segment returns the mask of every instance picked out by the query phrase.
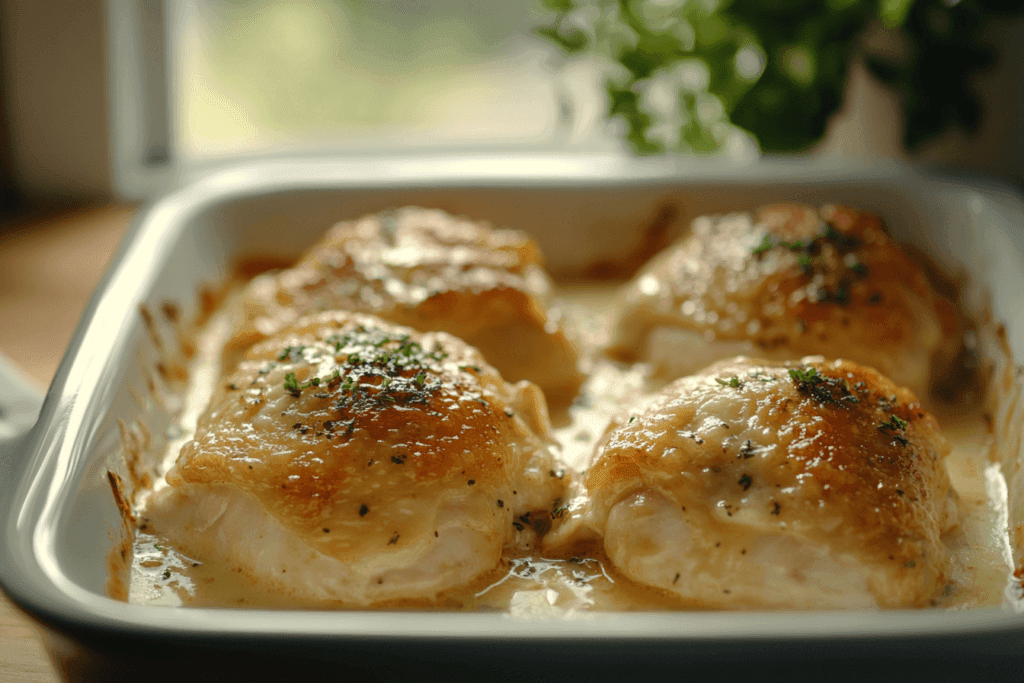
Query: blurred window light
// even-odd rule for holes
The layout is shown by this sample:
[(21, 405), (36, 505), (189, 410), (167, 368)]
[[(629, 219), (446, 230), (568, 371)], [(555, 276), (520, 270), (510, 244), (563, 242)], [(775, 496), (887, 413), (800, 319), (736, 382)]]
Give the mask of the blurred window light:
[(603, 126), (592, 126), (604, 104), (596, 80), (581, 88), (554, 49), (532, 33), (546, 16), (539, 0), (399, 0), (366, 3), (359, 0), (303, 0), (291, 2), (234, 2), (230, 0), (194, 0), (178, 5), (175, 82), (178, 148), (192, 157), (206, 158), (284, 150), (329, 149), (333, 151), (398, 150), (441, 148), (592, 146), (612, 143)]

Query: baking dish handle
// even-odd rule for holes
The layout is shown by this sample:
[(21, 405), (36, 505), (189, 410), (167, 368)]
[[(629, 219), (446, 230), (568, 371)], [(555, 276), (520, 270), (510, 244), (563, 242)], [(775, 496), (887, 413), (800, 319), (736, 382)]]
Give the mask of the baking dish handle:
[(28, 433), (36, 422), (44, 399), (44, 392), (7, 358), (0, 354), (0, 499), (4, 498), (4, 489), (12, 485)]

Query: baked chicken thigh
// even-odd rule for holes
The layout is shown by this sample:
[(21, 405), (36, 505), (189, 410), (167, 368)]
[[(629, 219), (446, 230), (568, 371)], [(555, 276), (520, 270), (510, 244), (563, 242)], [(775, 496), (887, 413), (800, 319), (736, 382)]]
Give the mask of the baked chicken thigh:
[(847, 362), (806, 358), (803, 362), (775, 363), (741, 359), (720, 363), (676, 382), (612, 426), (598, 446), (585, 477), (586, 496), (577, 499), (550, 539), (562, 543), (600, 541), (613, 566), (632, 580), (668, 591), (694, 606), (724, 608), (806, 608), (911, 607), (928, 605), (946, 586), (947, 552), (940, 535), (956, 524), (956, 501), (942, 463), (949, 450), (934, 418), (922, 409), (915, 396), (869, 369)]
[(337, 224), (290, 269), (253, 278), (241, 300), (239, 329), (228, 346), (228, 365), (238, 353), (304, 315), (329, 310), (348, 310), (368, 313), (422, 331), (446, 331), (477, 348), (508, 381), (530, 380), (542, 388), (551, 406), (570, 403), (584, 378), (577, 368), (578, 351), (546, 308), (551, 286), (536, 245), (523, 232), (495, 229), (435, 210), (406, 208)]
[(514, 522), (520, 517), (548, 509), (562, 493), (547, 435), (547, 414), (542, 394), (530, 383), (511, 386), (469, 346), (446, 333), (419, 333), (367, 315), (334, 312), (302, 318), (250, 349), (236, 370), (225, 378), (167, 478), (169, 486), (156, 494), (147, 511), (151, 524), (187, 554), (205, 561), (219, 561), (269, 590), (327, 604), (366, 605), (397, 600), (432, 600), (441, 591), (465, 584), (497, 567), (504, 545), (534, 543), (531, 528)]
[(921, 268), (892, 240), (878, 216), (838, 206), (775, 205), (754, 212), (697, 218), (690, 233), (656, 257), (636, 276), (623, 293), (610, 351), (612, 355), (627, 361), (648, 360), (669, 379), (689, 374), (717, 360), (743, 355), (794, 360), (809, 354), (846, 358), (877, 369), (897, 383), (926, 397), (933, 365), (952, 360), (958, 350), (956, 317), (950, 302), (937, 296)]

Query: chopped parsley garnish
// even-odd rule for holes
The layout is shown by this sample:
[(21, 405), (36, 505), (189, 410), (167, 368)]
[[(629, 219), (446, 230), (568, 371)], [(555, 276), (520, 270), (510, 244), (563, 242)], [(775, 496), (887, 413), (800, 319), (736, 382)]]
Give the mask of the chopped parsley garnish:
[(739, 485), (742, 486), (744, 491), (748, 491), (752, 483), (752, 478), (748, 474), (744, 473), (740, 478), (738, 482)]
[[(297, 380), (296, 373), (286, 373), (284, 383), (284, 388), (295, 397), (301, 396), (301, 390), (312, 387), (326, 386), (340, 378), (340, 371), (335, 370), (333, 375), (323, 378), (315, 376), (300, 385)], [(326, 398), (327, 394), (315, 394), (319, 398)]]
[(764, 383), (777, 381), (776, 377), (768, 374), (760, 370), (756, 370), (758, 371), (753, 372), (748, 375), (751, 379), (755, 379), (760, 382), (764, 382)]
[(740, 388), (743, 383), (738, 377), (734, 375), (730, 378), (728, 380), (724, 380), (719, 378), (715, 378), (715, 380), (718, 384), (722, 386), (726, 386), (734, 388)]
[(878, 425), (878, 430), (884, 432), (893, 432), (892, 436), (894, 444), (907, 445), (911, 442), (902, 434), (905, 434), (908, 422), (902, 419), (894, 414), (890, 414), (889, 420)]
[(289, 346), (284, 349), (276, 359), (280, 361), (291, 360), (296, 360), (299, 355), (304, 351), (306, 347), (301, 345), (297, 346)]
[(765, 234), (760, 244), (752, 250), (752, 255), (760, 255), (772, 249), (775, 245), (772, 236), (769, 234)]
[(822, 378), (814, 367), (808, 366), (804, 366), (800, 368), (792, 368), (788, 371), (791, 378), (798, 384), (815, 384), (821, 381)]
[(805, 251), (811, 246), (811, 242), (805, 242), (801, 240), (790, 241), (780, 240), (777, 245), (786, 248), (792, 251)]
[[(776, 247), (787, 249), (797, 254), (797, 264), (806, 276), (812, 275), (814, 271), (824, 264), (816, 261), (816, 257), (820, 254), (824, 245), (829, 243), (842, 254), (845, 254), (844, 263), (858, 276), (865, 276), (868, 270), (851, 252), (859, 246), (859, 240), (855, 237), (843, 234), (825, 222), (824, 228), (817, 236), (806, 239), (785, 240), (766, 233), (759, 244), (752, 249), (752, 255), (760, 256)], [(844, 292), (845, 286), (836, 291), (832, 292), (833, 296), (819, 298), (818, 301), (833, 302), (842, 304), (849, 300)]]
[(821, 374), (812, 366), (803, 366), (799, 368), (791, 368), (787, 371), (799, 391), (806, 393), (823, 403), (839, 405), (859, 403), (859, 399), (854, 395), (845, 379), (829, 377)]
[(881, 430), (890, 429), (900, 431), (905, 431), (909, 423), (894, 414), (890, 414), (890, 417), (888, 421), (882, 423), (878, 428)]
[[(339, 365), (326, 377), (313, 376), (306, 382), (299, 382), (296, 373), (286, 373), (283, 387), (297, 399), (304, 388), (337, 386), (336, 406), (339, 410), (352, 409), (360, 410), (396, 404), (407, 405), (427, 402), (429, 391), (438, 387), (440, 383), (431, 384), (428, 379), (428, 373), (432, 366), (449, 356), (439, 345), (428, 352), (408, 335), (396, 335), (383, 330), (367, 328), (361, 325), (342, 334), (334, 334), (324, 340), (334, 353), (333, 361)], [(308, 351), (317, 347), (297, 347), (291, 346), (282, 351), (280, 359), (293, 358), (298, 351), (306, 351), (309, 363), (320, 363), (331, 359), (329, 350), (326, 357), (313, 357)], [(380, 384), (363, 380), (372, 377), (381, 377)], [(321, 391), (313, 395), (318, 398), (330, 397)], [(351, 433), (352, 428), (349, 422), (347, 435)]]
[(839, 232), (835, 227), (830, 224), (826, 223), (820, 238), (831, 243), (842, 251), (850, 251), (859, 246), (859, 241), (856, 237)]
[(555, 508), (551, 513), (551, 519), (559, 519), (564, 516), (568, 509), (568, 505), (562, 505)]

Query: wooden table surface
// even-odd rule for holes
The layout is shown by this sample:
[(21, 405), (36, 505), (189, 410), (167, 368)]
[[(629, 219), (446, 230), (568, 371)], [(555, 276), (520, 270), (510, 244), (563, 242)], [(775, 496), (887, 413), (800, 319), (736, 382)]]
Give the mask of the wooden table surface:
[[(0, 352), (10, 358), (43, 388), (49, 384), (88, 299), (110, 260), (131, 218), (133, 209), (125, 206), (106, 206), (38, 215), (0, 226)], [(42, 644), (37, 627), (14, 607), (0, 590), (0, 683), (28, 682), (61, 680)]]

